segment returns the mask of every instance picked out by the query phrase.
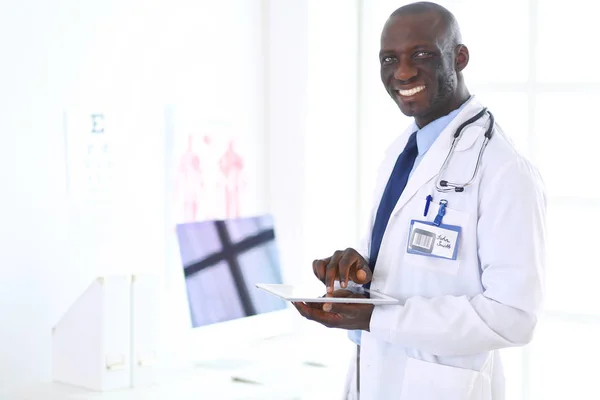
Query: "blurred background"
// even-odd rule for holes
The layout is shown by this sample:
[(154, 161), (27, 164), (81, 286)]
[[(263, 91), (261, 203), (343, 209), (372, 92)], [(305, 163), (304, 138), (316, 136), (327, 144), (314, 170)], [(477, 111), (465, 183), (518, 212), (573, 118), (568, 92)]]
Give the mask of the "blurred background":
[[(164, 323), (166, 342), (190, 328), (175, 231), (176, 223), (267, 214), (274, 215), (284, 282), (314, 283), (310, 262), (340, 248), (355, 246), (365, 228), (375, 172), (385, 146), (409, 123), (386, 94), (379, 79), (379, 35), (389, 13), (408, 2), (384, 0), (89, 0), (3, 0), (0, 4), (0, 113), (1, 119), (0, 180), (0, 385), (6, 387), (51, 379), (51, 327), (97, 275), (132, 272), (151, 273), (161, 280), (163, 307), (170, 320)], [(600, 303), (597, 292), (600, 264), (594, 251), (600, 217), (600, 186), (595, 183), (600, 135), (594, 111), (600, 102), (600, 53), (596, 50), (598, 2), (587, 0), (439, 0), (456, 15), (472, 58), (465, 74), (468, 86), (494, 113), (498, 122), (542, 172), (549, 196), (549, 243), (546, 308), (533, 344), (504, 352), (510, 399), (600, 398), (595, 360), (600, 359)]]

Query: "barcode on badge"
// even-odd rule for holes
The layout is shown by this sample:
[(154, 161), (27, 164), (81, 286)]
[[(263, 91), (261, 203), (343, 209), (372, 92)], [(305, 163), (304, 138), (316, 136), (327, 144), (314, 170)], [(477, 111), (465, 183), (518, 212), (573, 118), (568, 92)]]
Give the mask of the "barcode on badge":
[(422, 252), (431, 253), (433, 249), (434, 241), (436, 236), (434, 233), (417, 228), (413, 232), (412, 242), (411, 243), (411, 247), (417, 250)]

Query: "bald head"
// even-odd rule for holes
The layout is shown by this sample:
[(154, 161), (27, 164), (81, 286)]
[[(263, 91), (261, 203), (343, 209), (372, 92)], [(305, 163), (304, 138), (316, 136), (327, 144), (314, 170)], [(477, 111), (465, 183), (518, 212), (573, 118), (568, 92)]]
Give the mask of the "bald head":
[(399, 8), (390, 15), (390, 18), (398, 16), (406, 16), (430, 13), (434, 14), (437, 18), (431, 27), (432, 30), (440, 29), (444, 34), (447, 44), (453, 48), (462, 43), (462, 39), (459, 26), (454, 15), (449, 10), (438, 4), (430, 2), (415, 2)]

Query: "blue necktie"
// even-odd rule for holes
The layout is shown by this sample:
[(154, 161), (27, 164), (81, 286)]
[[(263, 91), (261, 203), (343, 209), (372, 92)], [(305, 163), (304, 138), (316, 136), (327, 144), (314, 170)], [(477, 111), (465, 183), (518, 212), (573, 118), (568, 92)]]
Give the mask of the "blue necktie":
[[(382, 196), (376, 216), (372, 232), (369, 260), (369, 265), (372, 271), (374, 271), (383, 236), (392, 212), (407, 183), (410, 174), (414, 165), (418, 152), (416, 137), (417, 132), (414, 132), (410, 137), (403, 151), (398, 157)], [(365, 286), (370, 287), (370, 283)]]

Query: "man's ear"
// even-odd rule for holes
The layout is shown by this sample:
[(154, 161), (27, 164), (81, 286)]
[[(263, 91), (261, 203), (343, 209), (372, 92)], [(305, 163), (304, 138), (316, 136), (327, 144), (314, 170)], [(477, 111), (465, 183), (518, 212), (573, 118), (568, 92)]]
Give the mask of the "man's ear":
[(461, 72), (468, 65), (469, 59), (469, 52), (468, 48), (464, 45), (460, 44), (456, 48), (455, 67), (457, 72)]

